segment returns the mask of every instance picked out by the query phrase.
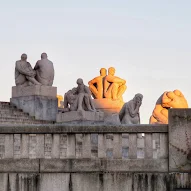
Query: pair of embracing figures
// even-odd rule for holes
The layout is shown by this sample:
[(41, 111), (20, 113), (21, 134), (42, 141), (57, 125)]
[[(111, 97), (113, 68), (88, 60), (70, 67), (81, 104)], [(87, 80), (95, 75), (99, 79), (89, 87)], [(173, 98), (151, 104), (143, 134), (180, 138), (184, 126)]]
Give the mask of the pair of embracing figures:
[(21, 56), (21, 60), (16, 61), (15, 68), (15, 80), (16, 86), (21, 85), (21, 86), (38, 85), (52, 86), (54, 78), (54, 69), (53, 64), (49, 59), (48, 61), (48, 57), (46, 53), (42, 53), (41, 56), (41, 60), (38, 60), (34, 68), (34, 70), (31, 65), (27, 60), (27, 56), (26, 54), (22, 54)]
[(117, 100), (118, 99), (122, 101), (122, 96), (125, 91), (127, 88), (125, 84), (126, 84), (126, 81), (116, 76), (114, 76), (115, 74), (115, 68), (111, 67), (108, 69), (108, 73), (107, 75), (107, 71), (105, 68), (101, 68), (100, 71), (100, 76), (98, 76), (93, 79), (88, 83), (89, 85), (89, 89), (90, 89), (92, 93), (94, 98), (96, 99), (109, 98), (113, 100)]

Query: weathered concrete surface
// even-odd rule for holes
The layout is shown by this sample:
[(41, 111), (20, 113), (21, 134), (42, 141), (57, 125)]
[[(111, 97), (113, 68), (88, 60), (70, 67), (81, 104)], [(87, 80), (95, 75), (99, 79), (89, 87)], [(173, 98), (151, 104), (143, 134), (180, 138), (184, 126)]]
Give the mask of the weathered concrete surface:
[(191, 109), (174, 109), (169, 111), (169, 162), (169, 170), (172, 172), (191, 172)]
[(12, 98), (18, 97), (29, 96), (34, 96), (32, 95), (40, 96), (44, 96), (56, 98), (57, 96), (57, 87), (46, 86), (42, 85), (33, 85), (29, 86), (25, 86), (27, 87), (19, 86), (13, 86), (12, 89)]
[(29, 113), (30, 116), (34, 116), (35, 118), (35, 119), (39, 120), (56, 121), (56, 117), (58, 109), (57, 98), (50, 97), (44, 96), (39, 96), (33, 95), (31, 96), (15, 97), (10, 99), (11, 104), (15, 106), (19, 109), (22, 109), (24, 112)]
[(69, 112), (64, 112), (66, 113), (59, 112), (57, 115), (57, 117), (56, 122), (59, 123), (73, 121), (103, 121), (104, 119), (104, 113), (102, 112), (97, 111), (99, 112), (84, 111), (71, 111)]
[(13, 134), (17, 133), (18, 134), (22, 133), (31, 134), (41, 134), (56, 133), (60, 134), (61, 133), (68, 133), (73, 134), (80, 133), (78, 134), (91, 133), (141, 133), (167, 133), (168, 131), (168, 125), (120, 125), (122, 126), (99, 124), (101, 125), (87, 125), (59, 124), (33, 125), (5, 125), (7, 126), (3, 125), (0, 124), (0, 134)]
[(112, 160), (104, 159), (94, 159), (50, 159), (52, 160), (44, 159), (40, 159), (40, 172), (168, 172), (168, 160), (166, 159), (161, 159), (154, 160), (152, 159), (148, 160), (132, 159), (124, 160), (120, 160), (110, 159)]
[(169, 174), (165, 173), (161, 174), (155, 173), (44, 173), (40, 174), (36, 173), (0, 173), (0, 191), (91, 191), (153, 191), (174, 191), (175, 188), (191, 188), (191, 178), (189, 174), (185, 173), (179, 173)]

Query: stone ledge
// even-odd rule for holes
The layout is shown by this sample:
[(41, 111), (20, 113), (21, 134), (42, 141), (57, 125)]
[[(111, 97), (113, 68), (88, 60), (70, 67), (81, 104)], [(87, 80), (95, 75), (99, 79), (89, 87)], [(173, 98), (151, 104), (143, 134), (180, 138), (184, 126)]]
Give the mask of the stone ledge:
[(60, 172), (58, 173), (65, 172), (168, 172), (168, 159), (50, 159), (40, 159), (40, 172), (46, 173), (51, 172)]
[(40, 124), (38, 125), (0, 125), (0, 134), (49, 134), (56, 133), (54, 134), (67, 133), (71, 134), (82, 133), (132, 133), (168, 133), (168, 125), (122, 125), (118, 126), (114, 125), (106, 125), (102, 124), (98, 125), (82, 125), (62, 124), (54, 124), (56, 125), (48, 124)]
[(57, 96), (57, 87), (47, 86), (34, 85), (32, 86), (25, 86), (27, 87), (19, 86), (13, 86), (12, 89), (12, 98), (18, 97), (29, 96), (35, 96), (33, 95), (40, 96), (44, 96), (56, 98)]
[(39, 159), (0, 159), (0, 173), (5, 172), (39, 172)]
[(82, 111), (71, 111), (69, 112), (64, 112), (66, 113), (59, 112), (57, 115), (57, 116), (56, 122), (60, 123), (63, 122), (67, 122), (71, 121), (69, 122), (76, 121), (103, 121), (104, 119), (104, 113), (102, 112), (98, 112)]

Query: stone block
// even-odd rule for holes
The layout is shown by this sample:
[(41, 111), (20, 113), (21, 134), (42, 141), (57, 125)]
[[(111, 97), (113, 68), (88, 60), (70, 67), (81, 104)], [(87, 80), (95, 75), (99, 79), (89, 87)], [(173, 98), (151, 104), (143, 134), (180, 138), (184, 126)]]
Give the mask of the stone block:
[(56, 117), (58, 109), (57, 100), (57, 98), (56, 97), (52, 97), (42, 96), (32, 95), (30, 96), (14, 97), (10, 99), (11, 104), (15, 106), (19, 109), (21, 109), (25, 112), (30, 114), (29, 115), (34, 117), (35, 119), (39, 120), (56, 121)]
[(96, 109), (101, 111), (104, 112), (105, 116), (111, 115), (112, 114), (119, 113), (121, 109), (124, 104), (125, 103), (120, 100), (114, 100), (106, 98), (102, 98), (104, 99), (94, 99), (93, 102), (95, 106)]
[(57, 118), (56, 122), (61, 122), (78, 121), (103, 121), (104, 119), (104, 113), (99, 111), (99, 112), (82, 111), (69, 111), (71, 112), (66, 112), (64, 113), (60, 112), (57, 114)]
[(172, 172), (191, 172), (191, 144), (190, 146), (191, 140), (191, 109), (170, 109), (169, 112), (169, 171)]
[(27, 87), (20, 86), (16, 86), (12, 87), (12, 98), (18, 97), (29, 96), (43, 96), (52, 97), (56, 98), (57, 96), (57, 87), (47, 86), (34, 85), (32, 86), (25, 86)]

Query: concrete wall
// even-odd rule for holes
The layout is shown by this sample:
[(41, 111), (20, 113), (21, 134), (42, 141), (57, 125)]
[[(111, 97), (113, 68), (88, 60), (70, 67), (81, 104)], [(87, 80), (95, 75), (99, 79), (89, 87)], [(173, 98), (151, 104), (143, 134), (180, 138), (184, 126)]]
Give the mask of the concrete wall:
[[(128, 126), (80, 125), (29, 125), (25, 126), (11, 125), (8, 126), (0, 125), (0, 191), (85, 191), (173, 191), (174, 188), (191, 188), (191, 167), (189, 159), (187, 155), (190, 151), (191, 110), (176, 110), (170, 111), (170, 125), (148, 125)], [(168, 157), (175, 156), (174, 153), (179, 153), (181, 157)], [(177, 146), (178, 140), (181, 140), (181, 144)], [(174, 165), (173, 160), (178, 166)]]
[(0, 173), (0, 191), (91, 191), (153, 191), (173, 191), (174, 188), (187, 188), (191, 187), (191, 180), (190, 176), (186, 173), (175, 173), (171, 174), (165, 173), (158, 174), (160, 173)]

